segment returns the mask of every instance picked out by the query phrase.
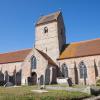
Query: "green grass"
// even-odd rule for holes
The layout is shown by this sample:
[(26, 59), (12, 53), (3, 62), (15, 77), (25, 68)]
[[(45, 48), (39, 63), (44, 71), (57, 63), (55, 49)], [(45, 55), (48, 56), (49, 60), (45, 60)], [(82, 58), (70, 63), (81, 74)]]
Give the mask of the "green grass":
[(70, 87), (66, 84), (52, 84), (50, 85), (46, 85), (49, 86), (57, 86), (60, 87), (58, 86), (63, 87)]
[[(49, 86), (55, 86), (58, 87), (56, 86), (61, 87), (70, 87), (66, 84), (53, 84), (51, 85), (46, 85)], [(80, 85), (74, 85), (71, 87), (76, 88), (86, 88), (88, 86)]]
[(46, 93), (35, 93), (30, 90), (37, 89), (37, 87), (35, 86), (24, 86), (22, 87), (15, 87), (17, 88), (12, 87), (8, 88), (0, 87), (0, 100), (80, 100), (80, 98), (88, 97), (91, 96), (85, 93), (73, 92), (69, 92), (62, 90), (58, 90), (60, 91), (56, 90), (47, 90), (50, 92)]

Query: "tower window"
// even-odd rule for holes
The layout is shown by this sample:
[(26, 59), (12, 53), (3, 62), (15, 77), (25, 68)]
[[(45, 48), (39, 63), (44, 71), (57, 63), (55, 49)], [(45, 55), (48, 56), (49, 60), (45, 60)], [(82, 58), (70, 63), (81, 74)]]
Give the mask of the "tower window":
[(44, 27), (44, 33), (48, 33), (48, 27)]

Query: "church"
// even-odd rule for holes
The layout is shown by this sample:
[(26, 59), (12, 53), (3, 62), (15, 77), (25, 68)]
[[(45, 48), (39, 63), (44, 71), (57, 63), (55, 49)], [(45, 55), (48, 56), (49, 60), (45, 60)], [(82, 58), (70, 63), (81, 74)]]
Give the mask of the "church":
[(35, 25), (35, 43), (33, 48), (15, 51), (13, 52), (4, 53), (0, 53), (0, 85), (3, 85), (9, 82), (13, 83), (15, 85), (33, 85), (38, 84), (39, 81), (41, 85), (42, 84), (57, 84), (57, 80), (59, 79), (63, 79), (68, 80), (66, 79), (70, 78), (73, 84), (86, 85), (95, 85), (97, 80), (100, 79), (100, 38), (96, 38), (98, 39), (84, 41), (72, 43), (67, 43), (64, 22), (62, 12), (58, 11), (48, 15), (42, 16), (39, 18)]

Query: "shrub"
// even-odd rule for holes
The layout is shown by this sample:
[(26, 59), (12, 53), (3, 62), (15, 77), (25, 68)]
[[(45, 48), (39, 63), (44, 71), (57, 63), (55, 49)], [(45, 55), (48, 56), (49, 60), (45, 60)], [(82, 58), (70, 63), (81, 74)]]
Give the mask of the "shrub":
[(96, 82), (96, 86), (100, 86), (100, 80), (99, 78)]

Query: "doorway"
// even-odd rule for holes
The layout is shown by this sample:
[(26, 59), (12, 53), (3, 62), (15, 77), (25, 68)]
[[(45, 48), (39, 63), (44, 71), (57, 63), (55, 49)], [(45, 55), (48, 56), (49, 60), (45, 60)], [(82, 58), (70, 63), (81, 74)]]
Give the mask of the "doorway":
[(37, 76), (36, 72), (33, 72), (31, 73), (32, 85), (36, 85), (37, 83)]

